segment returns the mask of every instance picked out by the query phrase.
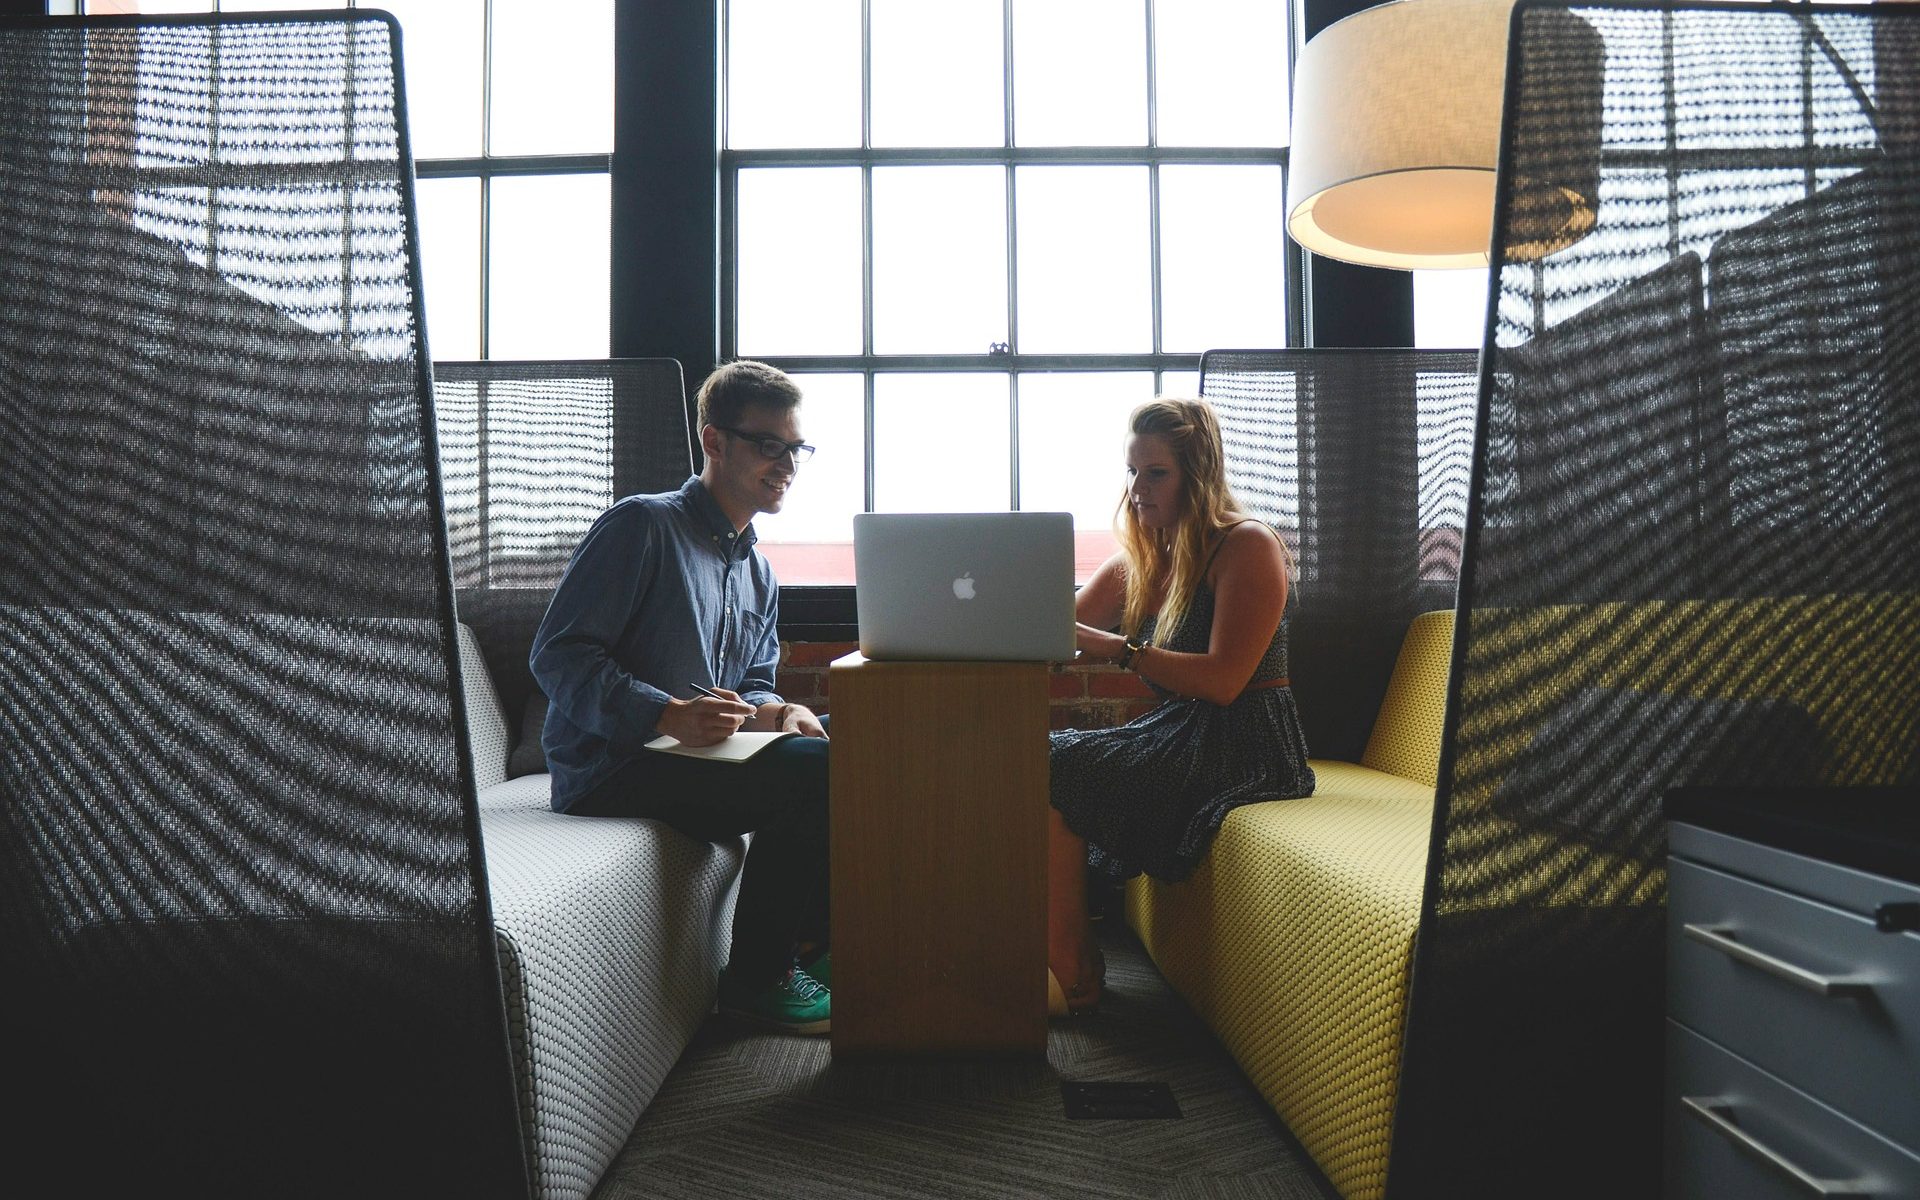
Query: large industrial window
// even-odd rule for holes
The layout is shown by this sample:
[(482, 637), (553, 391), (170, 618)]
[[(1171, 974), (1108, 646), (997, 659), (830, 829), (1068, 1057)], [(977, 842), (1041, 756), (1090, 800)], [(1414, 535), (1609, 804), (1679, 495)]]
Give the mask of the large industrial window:
[(566, 0), (566, 20), (556, 20), (547, 0), (300, 0), (84, 0), (54, 7), (88, 14), (250, 12), (283, 9), (378, 8), (392, 13), (400, 24), (420, 232), (429, 353), (439, 360), (490, 358), (604, 358), (609, 351), (609, 161), (613, 140), (613, 0)]
[(757, 519), (763, 547), (789, 585), (851, 582), (850, 518), (859, 511), (1061, 509), (1075, 514), (1081, 579), (1111, 550), (1127, 411), (1157, 393), (1193, 394), (1202, 350), (1287, 345), (1298, 322), (1283, 218), (1291, 35), (1287, 5), (1264, 0), (941, 0), (726, 0), (723, 6), (722, 355), (764, 359), (797, 374), (807, 395), (803, 429), (819, 447), (781, 514)]

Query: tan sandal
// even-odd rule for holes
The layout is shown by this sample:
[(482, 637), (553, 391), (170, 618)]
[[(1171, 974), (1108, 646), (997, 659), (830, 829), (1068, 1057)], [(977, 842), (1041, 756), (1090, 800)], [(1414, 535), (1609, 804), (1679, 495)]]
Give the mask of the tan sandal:
[(1090, 990), (1085, 983), (1076, 983), (1069, 989), (1063, 988), (1053, 969), (1047, 968), (1048, 1017), (1075, 1017), (1091, 1014), (1098, 1007), (1100, 991), (1097, 984)]

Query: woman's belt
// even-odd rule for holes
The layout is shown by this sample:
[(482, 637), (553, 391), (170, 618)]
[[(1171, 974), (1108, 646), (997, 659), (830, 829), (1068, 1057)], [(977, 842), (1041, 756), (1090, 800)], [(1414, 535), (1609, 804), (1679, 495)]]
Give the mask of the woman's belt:
[(1290, 679), (1285, 676), (1272, 679), (1249, 683), (1243, 692), (1272, 689), (1290, 686)]

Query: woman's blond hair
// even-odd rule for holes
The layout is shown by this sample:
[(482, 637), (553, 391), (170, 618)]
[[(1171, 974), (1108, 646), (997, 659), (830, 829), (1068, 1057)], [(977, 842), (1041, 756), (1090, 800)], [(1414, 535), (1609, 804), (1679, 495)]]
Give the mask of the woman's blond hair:
[(1129, 433), (1135, 436), (1155, 435), (1165, 439), (1183, 476), (1182, 513), (1169, 541), (1162, 542), (1163, 532), (1142, 527), (1134, 518), (1128, 492), (1123, 490), (1115, 516), (1115, 530), (1127, 560), (1122, 630), (1129, 640), (1137, 639), (1152, 608), (1152, 597), (1165, 585), (1165, 593), (1156, 627), (1156, 641), (1165, 644), (1184, 619), (1203, 576), (1211, 544), (1232, 525), (1239, 506), (1227, 482), (1222, 437), (1212, 406), (1202, 399), (1160, 398), (1138, 406), (1129, 416)]

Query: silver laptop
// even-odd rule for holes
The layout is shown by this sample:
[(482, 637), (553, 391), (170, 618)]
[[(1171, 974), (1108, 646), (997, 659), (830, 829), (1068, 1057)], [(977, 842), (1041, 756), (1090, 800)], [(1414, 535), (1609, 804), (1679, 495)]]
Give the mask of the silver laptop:
[(993, 513), (860, 513), (853, 517), (857, 615), (861, 652), (868, 660), (956, 660), (1057, 661), (1072, 659), (1075, 651), (1073, 515), (1062, 512), (1001, 512)]

